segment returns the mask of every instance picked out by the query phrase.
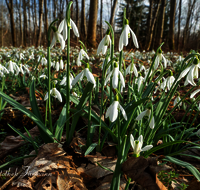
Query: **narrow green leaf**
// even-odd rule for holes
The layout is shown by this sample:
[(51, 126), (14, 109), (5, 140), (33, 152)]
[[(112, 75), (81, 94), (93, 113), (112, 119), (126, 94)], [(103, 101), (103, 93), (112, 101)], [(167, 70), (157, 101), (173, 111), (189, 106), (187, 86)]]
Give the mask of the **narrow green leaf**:
[(97, 143), (92, 143), (87, 149), (85, 153), (85, 157), (87, 155), (94, 150), (94, 149), (97, 145)]

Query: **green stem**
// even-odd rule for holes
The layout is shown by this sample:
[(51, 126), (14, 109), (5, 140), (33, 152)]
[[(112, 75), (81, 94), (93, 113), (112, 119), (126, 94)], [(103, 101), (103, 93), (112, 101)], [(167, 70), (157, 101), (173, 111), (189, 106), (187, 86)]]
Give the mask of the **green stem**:
[(91, 110), (92, 96), (92, 92), (91, 90), (89, 97), (89, 103), (88, 118), (88, 122), (87, 137), (87, 143), (86, 141), (87, 149), (92, 143), (92, 137), (91, 133), (92, 135), (91, 128)]
[[(3, 92), (5, 83), (5, 77), (2, 77), (2, 83), (1, 92)], [(0, 110), (2, 110), (2, 97), (0, 97)]]

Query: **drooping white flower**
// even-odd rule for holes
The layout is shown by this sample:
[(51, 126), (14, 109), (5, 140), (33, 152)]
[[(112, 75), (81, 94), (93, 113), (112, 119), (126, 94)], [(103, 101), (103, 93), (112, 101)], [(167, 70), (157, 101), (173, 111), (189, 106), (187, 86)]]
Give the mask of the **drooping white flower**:
[(131, 63), (126, 69), (126, 75), (129, 74), (133, 73), (134, 71), (134, 75), (137, 77), (138, 77), (138, 73), (137, 68), (136, 68), (134, 63)]
[(199, 91), (200, 93), (200, 89), (195, 90), (192, 94), (191, 92), (190, 98), (192, 99)]
[(60, 67), (60, 65), (58, 61), (56, 63), (56, 71), (59, 71)]
[[(142, 120), (144, 116), (145, 116), (149, 117), (150, 124), (149, 125), (151, 129), (153, 129), (155, 125), (154, 117), (153, 115), (152, 120), (151, 117), (151, 109), (146, 109), (146, 110), (140, 113), (136, 118), (137, 121), (141, 120), (141, 118)], [(150, 122), (150, 118), (151, 120)]]
[(112, 75), (113, 75), (112, 82), (112, 87), (114, 88), (118, 88), (118, 82), (120, 78), (121, 87), (123, 88), (125, 87), (125, 83), (124, 78), (122, 74), (119, 70), (118, 64), (115, 62), (113, 71), (108, 74), (105, 80), (104, 86), (105, 85), (106, 85)]
[(60, 61), (60, 69), (64, 70), (62, 69), (64, 69), (64, 64), (62, 58)]
[(42, 65), (47, 65), (47, 59), (44, 57), (42, 57), (41, 62)]
[(144, 81), (144, 77), (140, 76), (139, 76), (136, 81), (136, 83), (138, 86), (138, 93), (141, 87), (141, 85)]
[(87, 80), (93, 84), (94, 84), (93, 88), (97, 87), (96, 86), (96, 82), (93, 75), (92, 74), (89, 70), (89, 64), (87, 64), (86, 68), (82, 71), (80, 71), (82, 72), (78, 74), (72, 82), (72, 86), (73, 86), (80, 80), (78, 79), (82, 80), (85, 75), (87, 79)]
[(89, 56), (87, 54), (82, 48), (82, 46), (78, 56), (77, 61), (77, 66), (81, 66), (81, 60), (83, 60), (85, 56), (89, 61)]
[(128, 38), (130, 37), (130, 33), (132, 34), (133, 42), (136, 48), (140, 48), (139, 47), (136, 36), (135, 35), (131, 28), (130, 28), (128, 24), (128, 20), (126, 18), (125, 23), (125, 25), (121, 35), (120, 37), (119, 44), (119, 50), (120, 52), (123, 48), (123, 46), (127, 46), (128, 44)]
[(160, 48), (159, 50), (156, 57), (154, 65), (154, 69), (155, 71), (158, 67), (161, 60), (163, 59), (164, 63), (164, 68), (168, 67), (167, 66), (167, 61), (165, 57), (163, 56), (162, 51)]
[(169, 91), (171, 89), (173, 82), (174, 84), (175, 79), (173, 75), (172, 71), (170, 71), (170, 75), (172, 76), (168, 76), (165, 80), (166, 80), (166, 85)]
[(125, 120), (127, 120), (127, 116), (125, 111), (121, 105), (120, 105), (119, 101), (115, 100), (108, 108), (106, 112), (106, 116), (105, 116), (106, 118), (109, 117), (110, 121), (113, 122), (117, 119), (119, 110), (120, 109)]
[[(72, 82), (74, 79), (74, 78), (70, 72), (69, 81), (70, 85), (70, 89), (72, 89)], [(67, 79), (65, 75), (60, 83), (60, 85), (62, 85), (66, 86)]]
[(107, 30), (107, 32), (105, 36), (101, 41), (98, 46), (97, 51), (97, 55), (102, 51), (103, 56), (106, 52), (108, 47), (111, 43), (110, 35), (108, 34), (110, 34), (110, 30)]
[[(181, 100), (180, 96), (177, 96), (174, 101), (173, 106), (174, 106)], [(182, 102), (180, 102), (178, 106), (180, 106), (178, 107), (182, 106)]]
[(39, 76), (39, 78), (43, 78), (44, 79), (48, 78), (45, 74), (41, 74), (43, 75)]
[(195, 58), (192, 65), (188, 67), (184, 70), (181, 73), (178, 79), (178, 81), (182, 78), (187, 75), (184, 85), (185, 86), (189, 84), (194, 85), (192, 86), (196, 86), (195, 82), (194, 81), (195, 78), (198, 78), (198, 68), (200, 68), (200, 66), (199, 59)]
[(65, 46), (65, 42), (62, 35), (60, 33), (54, 26), (53, 29), (54, 32), (53, 33), (53, 38), (50, 46), (51, 48), (55, 45), (57, 41), (61, 44), (61, 49), (63, 50)]
[(8, 68), (6, 69), (14, 74), (14, 70), (13, 66), (14, 68), (13, 63), (11, 60), (8, 62)]
[[(58, 28), (59, 33), (61, 33), (63, 30), (63, 36), (65, 42), (67, 39), (67, 29), (68, 25), (66, 21), (66, 19), (63, 19)], [(74, 32), (74, 33), (78, 38), (79, 36), (79, 34), (78, 29), (76, 25), (71, 19), (70, 17), (70, 30), (72, 28)]]
[(133, 152), (136, 157), (139, 157), (140, 153), (140, 152), (149, 150), (150, 149), (154, 146), (152, 145), (148, 145), (143, 148), (142, 149), (143, 143), (143, 137), (141, 134), (138, 139), (139, 140), (134, 140), (134, 138), (132, 134), (130, 136), (130, 142), (134, 152)]
[[(59, 91), (55, 88), (54, 88), (50, 90), (50, 95), (56, 98), (61, 102), (62, 102), (62, 97)], [(45, 102), (48, 98), (48, 91), (45, 96), (44, 100)]]

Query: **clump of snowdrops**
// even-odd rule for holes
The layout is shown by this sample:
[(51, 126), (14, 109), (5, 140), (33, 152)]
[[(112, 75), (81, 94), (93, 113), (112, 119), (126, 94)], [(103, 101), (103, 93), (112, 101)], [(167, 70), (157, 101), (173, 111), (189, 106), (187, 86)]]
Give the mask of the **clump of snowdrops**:
[[(59, 143), (64, 132), (66, 136), (66, 143), (69, 145), (73, 137), (79, 117), (84, 117), (88, 119), (87, 132), (87, 142), (85, 146), (86, 150), (85, 154), (89, 154), (95, 147), (97, 151), (101, 151), (106, 141), (112, 141), (117, 144), (118, 158), (110, 189), (114, 190), (119, 189), (119, 185), (121, 173), (121, 164), (126, 161), (129, 150), (133, 152), (133, 156), (137, 157), (142, 156), (146, 157), (160, 149), (164, 149), (165, 160), (169, 161), (188, 168), (199, 181), (200, 174), (191, 164), (189, 168), (185, 162), (179, 160), (173, 156), (181, 155), (184, 150), (199, 146), (196, 142), (192, 142), (188, 143), (188, 139), (199, 135), (198, 126), (193, 126), (190, 121), (191, 114), (187, 120), (187, 116), (192, 110), (196, 110), (196, 114), (193, 120), (193, 124), (200, 111), (199, 104), (200, 96), (194, 98), (200, 89), (195, 89), (199, 86), (198, 76), (200, 65), (200, 55), (193, 51), (185, 58), (174, 56), (170, 53), (165, 56), (161, 48), (163, 44), (159, 46), (156, 52), (141, 52), (137, 51), (129, 53), (123, 50), (132, 38), (134, 46), (138, 49), (139, 45), (136, 36), (130, 27), (124, 9), (124, 16), (122, 30), (119, 41), (118, 51), (114, 53), (114, 33), (111, 26), (107, 21), (108, 29), (104, 37), (99, 44), (95, 57), (102, 61), (102, 78), (94, 77), (91, 69), (90, 64), (95, 58), (88, 55), (87, 49), (84, 44), (80, 41), (80, 50), (77, 48), (70, 48), (70, 29), (72, 29), (75, 35), (79, 38), (79, 32), (74, 22), (70, 17), (70, 9), (72, 2), (70, 2), (67, 8), (66, 15), (57, 28), (53, 25), (57, 20), (53, 21), (49, 26), (47, 39), (48, 39), (47, 53), (41, 46), (37, 49), (31, 47), (23, 51), (17, 49), (11, 53), (4, 51), (2, 55), (6, 58), (1, 60), (0, 73), (2, 84), (0, 94), (0, 110), (3, 110), (8, 103), (28, 116), (36, 123), (40, 131), (42, 139), (46, 143), (54, 142)], [(28, 110), (3, 92), (6, 86), (5, 78), (16, 77), (19, 86), (28, 86), (30, 89), (30, 100), (32, 112)], [(37, 105), (35, 94), (35, 86), (42, 88), (45, 93), (43, 97), (46, 102), (46, 110), (45, 119), (43, 119)], [(55, 102), (60, 104), (64, 102), (64, 106), (56, 123), (52, 123), (52, 106)], [(172, 114), (174, 111), (182, 107), (187, 104), (188, 107), (182, 120), (178, 122), (175, 121)], [(9, 125), (14, 130), (20, 135), (28, 141), (32, 143), (37, 153), (38, 145), (30, 136), (26, 137), (14, 127)], [(183, 86), (192, 86), (185, 94), (180, 94), (178, 90)], [(99, 135), (98, 142), (93, 142), (94, 130), (98, 130)], [(94, 104), (99, 107), (100, 113), (99, 116), (91, 109)], [(73, 64), (79, 66), (78, 73), (74, 73), (72, 69)], [(32, 67), (32, 72), (30, 72), (29, 62), (37, 63)], [(168, 108), (171, 101), (174, 102), (173, 108), (169, 110)], [(73, 102), (75, 109), (70, 109), (70, 102)], [(157, 146), (158, 140), (162, 140), (162, 144)], [(192, 99), (190, 102), (186, 101), (187, 96)], [(60, 48), (55, 47), (56, 43), (60, 43)], [(74, 55), (70, 63), (70, 54)], [(145, 59), (149, 65), (143, 65)], [(101, 99), (97, 98), (101, 90)], [(53, 40), (49, 39), (53, 32)], [(64, 55), (67, 55), (67, 59), (63, 60)], [(174, 64), (169, 59), (173, 57)], [(102, 114), (106, 119), (102, 121)], [(176, 68), (169, 67), (173, 64)], [(67, 48), (65, 43), (67, 40)], [(143, 60), (139, 62), (135, 60)]]

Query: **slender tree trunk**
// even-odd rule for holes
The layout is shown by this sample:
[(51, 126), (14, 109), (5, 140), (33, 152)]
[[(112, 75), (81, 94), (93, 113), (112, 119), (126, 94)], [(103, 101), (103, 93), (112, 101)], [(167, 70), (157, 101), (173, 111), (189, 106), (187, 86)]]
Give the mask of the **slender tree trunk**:
[(34, 0), (34, 34), (33, 43), (36, 47), (37, 37), (37, 17), (36, 4), (36, 0)]
[(150, 49), (152, 41), (153, 34), (155, 23), (157, 19), (158, 14), (161, 2), (161, 0), (159, 0), (157, 6), (155, 13), (155, 14), (154, 18), (152, 22), (150, 21), (151, 22), (150, 31), (148, 38), (147, 45), (145, 49), (148, 51)]
[(29, 46), (31, 46), (32, 30), (31, 27), (31, 19), (32, 21), (31, 16), (31, 12), (30, 11), (31, 7), (30, 0), (28, 0), (28, 6), (29, 4), (28, 8), (29, 22)]
[(90, 10), (89, 17), (88, 32), (88, 39), (89, 45), (90, 45), (95, 48), (97, 44), (96, 39), (97, 22), (98, 6), (98, 0), (90, 0)]
[(176, 2), (176, 0), (170, 0), (170, 18), (169, 33), (169, 46), (170, 50), (174, 50), (175, 46), (174, 48), (175, 45), (174, 38), (174, 34), (175, 18)]
[(43, 9), (44, 1), (42, 0), (40, 0), (39, 4), (40, 2), (39, 6), (40, 4), (39, 9), (39, 25), (38, 38), (37, 45), (38, 47), (41, 43), (42, 29), (43, 14)]
[(2, 47), (3, 45), (3, 0), (1, 6), (2, 6), (1, 9), (1, 37)]
[(110, 5), (112, 6), (111, 13), (110, 23), (113, 28), (114, 31), (114, 21), (115, 13), (118, 1), (119, 0), (114, 0), (113, 7), (112, 4)]
[(13, 0), (6, 0), (6, 3), (9, 11), (10, 17), (10, 19), (11, 33), (13, 46), (16, 47), (16, 39), (15, 24), (14, 18), (13, 5)]
[(24, 20), (24, 46), (27, 47), (27, 19), (26, 6), (26, 0), (23, 0), (23, 6)]
[(181, 10), (182, 4), (182, 0), (180, 0), (179, 3), (179, 9), (178, 22), (178, 28), (177, 41), (177, 48), (179, 51), (179, 47), (180, 35), (180, 30), (181, 16)]
[(85, 9), (85, 0), (82, 0), (82, 4), (81, 19), (81, 40), (84, 41), (88, 38), (87, 37), (86, 22)]
[[(79, 7), (78, 0), (76, 0), (76, 23), (78, 30), (79, 28)], [(76, 39), (77, 43), (78, 41), (78, 36)]]
[(20, 0), (19, 5), (19, 10), (20, 24), (20, 45), (24, 46), (23, 45), (23, 33), (22, 20), (22, 12), (21, 8), (22, 4), (22, 0)]
[(188, 11), (187, 15), (186, 24), (184, 29), (183, 38), (183, 43), (182, 47), (184, 50), (186, 43), (188, 30), (189, 28), (189, 24), (192, 12), (194, 8), (194, 6), (196, 2), (196, 0), (193, 1), (193, 4), (192, 1), (193, 0), (189, 0), (188, 5)]
[(47, 39), (48, 25), (48, 13), (47, 4), (47, 0), (44, 0), (44, 4), (45, 14), (45, 33), (44, 31), (46, 38)]

